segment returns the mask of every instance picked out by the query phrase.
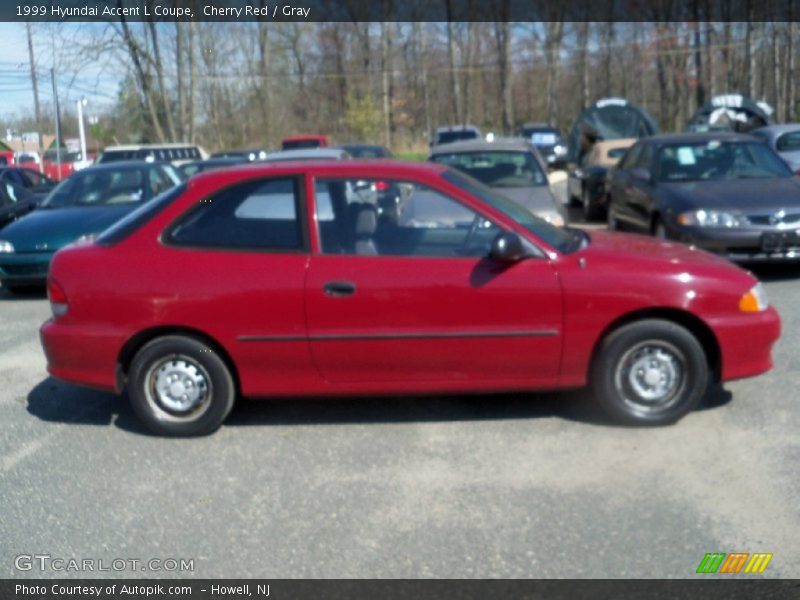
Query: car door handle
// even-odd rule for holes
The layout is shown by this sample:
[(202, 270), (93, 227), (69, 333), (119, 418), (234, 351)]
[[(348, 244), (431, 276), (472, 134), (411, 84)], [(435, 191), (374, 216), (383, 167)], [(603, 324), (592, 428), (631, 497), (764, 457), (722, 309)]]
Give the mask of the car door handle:
[(332, 281), (324, 284), (323, 290), (326, 295), (334, 297), (341, 297), (350, 296), (354, 294), (356, 290), (356, 287), (354, 283), (346, 281)]

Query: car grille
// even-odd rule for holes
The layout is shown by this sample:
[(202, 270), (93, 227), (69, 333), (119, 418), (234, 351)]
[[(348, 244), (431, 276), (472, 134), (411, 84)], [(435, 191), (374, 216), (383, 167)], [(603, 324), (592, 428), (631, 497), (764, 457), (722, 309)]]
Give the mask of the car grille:
[(10, 276), (14, 277), (37, 276), (45, 277), (48, 272), (48, 265), (46, 264), (30, 264), (8, 265), (3, 265), (3, 270)]
[(800, 227), (800, 212), (786, 213), (782, 211), (775, 211), (777, 212), (753, 214), (746, 215), (748, 222), (753, 225), (768, 227), (789, 228)]

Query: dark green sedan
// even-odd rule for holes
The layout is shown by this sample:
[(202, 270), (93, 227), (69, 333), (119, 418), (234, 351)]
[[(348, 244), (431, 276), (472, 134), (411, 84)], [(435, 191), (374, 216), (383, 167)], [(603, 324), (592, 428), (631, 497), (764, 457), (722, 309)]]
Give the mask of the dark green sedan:
[(172, 166), (166, 163), (128, 162), (94, 166), (77, 172), (58, 185), (42, 203), (39, 209), (9, 224), (0, 230), (0, 281), (4, 287), (13, 292), (23, 287), (43, 284), (46, 280), (50, 260), (56, 251), (82, 237), (101, 232), (137, 207), (180, 182), (180, 177)]

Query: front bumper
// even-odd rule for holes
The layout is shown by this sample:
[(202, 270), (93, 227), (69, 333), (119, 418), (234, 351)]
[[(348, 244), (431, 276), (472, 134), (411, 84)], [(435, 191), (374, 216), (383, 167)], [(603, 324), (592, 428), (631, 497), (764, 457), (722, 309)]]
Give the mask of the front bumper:
[(734, 262), (773, 262), (800, 261), (800, 242), (779, 239), (782, 234), (800, 237), (800, 231), (757, 228), (739, 228), (723, 229), (679, 226), (673, 225), (673, 237), (678, 240), (726, 257)]
[(779, 338), (781, 331), (781, 321), (778, 313), (773, 306), (762, 312), (748, 315), (740, 315), (712, 320), (709, 323), (715, 334), (721, 350), (721, 381), (728, 381), (758, 375), (768, 371), (772, 368), (772, 347)]
[(12, 283), (24, 284), (31, 283), (45, 283), (47, 276), (50, 262), (53, 256), (54, 252), (42, 252), (40, 253), (0, 254), (0, 280)]

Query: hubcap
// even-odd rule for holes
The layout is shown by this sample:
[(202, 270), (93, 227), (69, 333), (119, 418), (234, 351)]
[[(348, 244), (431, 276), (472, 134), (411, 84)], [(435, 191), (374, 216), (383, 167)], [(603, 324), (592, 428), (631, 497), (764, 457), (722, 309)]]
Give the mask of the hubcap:
[(685, 359), (681, 351), (667, 342), (658, 340), (640, 343), (627, 351), (620, 361), (615, 373), (615, 385), (625, 402), (638, 411), (653, 412), (665, 410), (677, 402), (685, 386)]
[(197, 417), (198, 413), (205, 412), (211, 396), (210, 378), (204, 367), (192, 358), (184, 356), (173, 356), (157, 362), (149, 369), (146, 379), (146, 393), (149, 404), (164, 418), (178, 420)]

